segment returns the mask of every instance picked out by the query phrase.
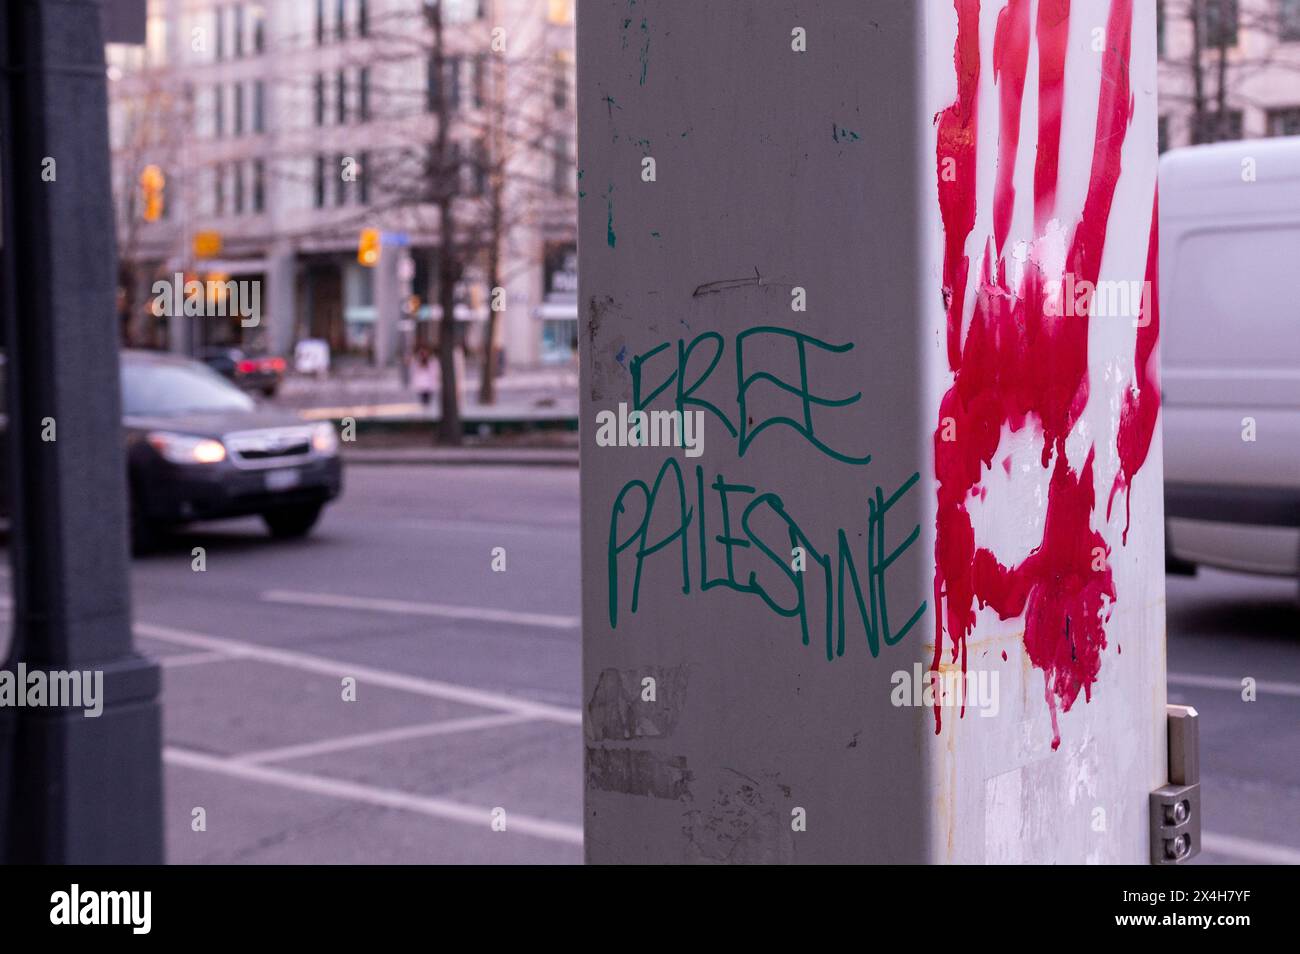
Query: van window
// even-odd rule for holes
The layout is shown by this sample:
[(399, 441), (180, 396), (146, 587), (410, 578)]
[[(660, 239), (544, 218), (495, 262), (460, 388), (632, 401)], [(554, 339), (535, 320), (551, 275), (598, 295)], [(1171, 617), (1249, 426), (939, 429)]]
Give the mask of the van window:
[(1173, 272), (1165, 277), (1168, 286), (1161, 290), (1162, 317), (1170, 332), (1162, 336), (1164, 363), (1169, 367), (1243, 369), (1300, 368), (1300, 226), (1290, 226), (1199, 232), (1186, 235), (1175, 250)]

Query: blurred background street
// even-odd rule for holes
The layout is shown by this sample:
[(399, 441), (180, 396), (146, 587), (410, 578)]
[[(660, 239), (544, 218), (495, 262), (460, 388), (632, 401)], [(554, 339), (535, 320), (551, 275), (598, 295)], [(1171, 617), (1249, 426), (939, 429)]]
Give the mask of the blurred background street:
[[(131, 6), (130, 28), (70, 57), (51, 40), (20, 93), (79, 75), (103, 96), (101, 130), (31, 106), (12, 138), (74, 170), (98, 169), (98, 221), (72, 206), (47, 209), (10, 181), (4, 200), (37, 222), (6, 238), (24, 297), (6, 312), (0, 351), (4, 476), (0, 566), (12, 592), (26, 592), (25, 618), (0, 628), (0, 660), (106, 668), (120, 680), (108, 751), (157, 794), (153, 660), (162, 668), (165, 860), (172, 863), (581, 863), (584, 853), (578, 466), (579, 340), (598, 322), (596, 298), (579, 308), (577, 239), (579, 203), (593, 204), (614, 247), (613, 182), (593, 184), (578, 158), (574, 0), (152, 0)], [(1270, 366), (1294, 397), (1295, 352), (1280, 366), (1293, 315), (1274, 310), (1283, 277), (1238, 274), (1233, 263), (1266, 264), (1253, 245), (1231, 257), (1207, 244), (1214, 290), (1243, 285), (1268, 307), (1227, 306), (1278, 322), (1239, 333), (1247, 364), (1229, 368), (1211, 454), (1201, 373), (1222, 356), (1224, 316), (1205, 310), (1199, 338), (1168, 307), (1173, 374), (1161, 381), (1167, 484), (1192, 493), (1167, 539), (1198, 575), (1167, 577), (1168, 701), (1199, 710), (1204, 846), (1196, 864), (1300, 862), (1300, 604), (1294, 459), (1296, 406), (1244, 396)], [(1171, 0), (1159, 3), (1159, 150), (1217, 155), (1228, 141), (1265, 139), (1300, 156), (1300, 0)], [(1223, 484), (1286, 492), (1283, 526), (1246, 516), (1239, 536), (1217, 506)], [(65, 851), (58, 802), (31, 772), (15, 806), (53, 805), (40, 859)], [(99, 778), (23, 753), (55, 778), (76, 776), (81, 809)], [(141, 807), (140, 861), (155, 856), (157, 805)], [(636, 356), (637, 342), (609, 339), (610, 369)], [(1272, 578), (1212, 569), (1250, 564), (1262, 552)], [(134, 778), (125, 770), (107, 803), (131, 801)], [(35, 732), (51, 753), (96, 751)], [(1193, 317), (1214, 296), (1184, 282)], [(104, 274), (80, 270), (84, 233), (102, 243), (84, 253)], [(649, 155), (642, 133), (623, 128), (613, 136)], [(10, 573), (11, 550), (28, 555), (28, 575)], [(118, 542), (132, 540), (128, 593)], [(32, 639), (10, 658), (11, 627)], [(1222, 447), (1261, 462), (1250, 474)], [(1256, 404), (1268, 441), (1255, 448)], [(1184, 203), (1202, 205), (1193, 176)], [(58, 437), (32, 436), (57, 418)], [(1249, 449), (1237, 421), (1250, 411)], [(122, 407), (114, 396), (121, 346)], [(32, 712), (12, 722), (32, 733)]]
[[(581, 766), (577, 470), (570, 467), (351, 466), (345, 494), (310, 539), (286, 544), (270, 541), (256, 519), (196, 526), (176, 537), (164, 551), (133, 562), (138, 642), (163, 662), (168, 860), (175, 862), (580, 862)], [(1295, 647), (1300, 618), (1294, 583), (1202, 570), (1197, 578), (1168, 578), (1170, 701), (1194, 705), (1201, 714), (1206, 848), (1198, 862), (1300, 862), (1300, 836), (1277, 821), (1300, 816), (1300, 656)], [(507, 832), (492, 832), (482, 821), (497, 806), (507, 810)], [(189, 554), (195, 545), (207, 549), (207, 571), (193, 572)], [(341, 678), (358, 678), (357, 702), (341, 701)], [(1258, 702), (1242, 702), (1241, 678), (1258, 680)], [(492, 572), (492, 548), (506, 548), (507, 572)], [(190, 830), (195, 806), (207, 811), (207, 832)]]

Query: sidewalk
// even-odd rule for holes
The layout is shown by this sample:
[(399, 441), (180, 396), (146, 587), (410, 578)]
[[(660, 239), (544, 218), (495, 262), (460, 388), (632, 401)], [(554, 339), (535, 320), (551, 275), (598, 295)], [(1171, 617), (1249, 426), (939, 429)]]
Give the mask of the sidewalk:
[[(425, 407), (410, 388), (403, 386), (397, 368), (341, 368), (323, 378), (287, 376), (275, 400), (279, 406), (292, 409), (310, 420), (355, 420), (357, 433), (418, 437), (430, 433), (443, 415), (437, 396)], [(478, 368), (467, 369), (467, 379), (460, 386), (460, 418), (467, 436), (489, 438), (540, 432), (577, 433), (577, 367), (568, 364), (561, 368), (517, 369), (497, 379), (497, 400), (492, 404), (478, 404)], [(471, 451), (438, 451), (428, 447), (355, 447), (346, 457), (357, 463), (495, 463), (529, 465), (576, 465), (576, 447), (478, 447)], [(549, 458), (537, 450), (557, 452), (558, 458)]]
[[(275, 403), (304, 412), (306, 417), (331, 418), (353, 417), (360, 421), (383, 422), (436, 422), (441, 417), (437, 396), (429, 407), (420, 404), (414, 390), (403, 386), (397, 369), (348, 368), (320, 379), (292, 374), (285, 379)], [(577, 366), (567, 365), (553, 368), (517, 369), (496, 380), (497, 400), (492, 406), (478, 403), (480, 376), (477, 368), (466, 368), (466, 380), (461, 383), (461, 416), (467, 423), (577, 421)]]
[(577, 467), (579, 463), (578, 447), (517, 447), (503, 446), (435, 447), (350, 448), (345, 445), (342, 456), (348, 465), (398, 465), (541, 467)]

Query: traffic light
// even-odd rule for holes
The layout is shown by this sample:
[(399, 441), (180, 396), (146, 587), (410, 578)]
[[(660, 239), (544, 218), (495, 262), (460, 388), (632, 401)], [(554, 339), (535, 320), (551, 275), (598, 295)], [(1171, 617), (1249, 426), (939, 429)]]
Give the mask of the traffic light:
[(164, 208), (164, 199), (165, 177), (161, 169), (156, 164), (147, 166), (141, 171), (139, 182), (141, 187), (144, 205), (143, 217), (146, 222), (155, 222), (161, 218)]
[(361, 231), (360, 235), (357, 258), (360, 264), (367, 267), (372, 267), (378, 263), (381, 250), (381, 234), (379, 230), (374, 228), (366, 228)]

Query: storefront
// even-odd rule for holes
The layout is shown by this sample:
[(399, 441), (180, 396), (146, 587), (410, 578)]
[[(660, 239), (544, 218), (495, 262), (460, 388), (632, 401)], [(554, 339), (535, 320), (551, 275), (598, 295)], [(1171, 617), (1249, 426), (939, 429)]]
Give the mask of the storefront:
[(535, 314), (541, 323), (541, 361), (546, 364), (561, 364), (573, 361), (577, 353), (578, 322), (577, 303), (578, 288), (576, 243), (549, 243), (546, 248), (544, 259), (544, 286), (543, 299)]

